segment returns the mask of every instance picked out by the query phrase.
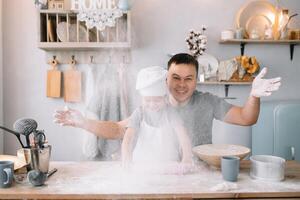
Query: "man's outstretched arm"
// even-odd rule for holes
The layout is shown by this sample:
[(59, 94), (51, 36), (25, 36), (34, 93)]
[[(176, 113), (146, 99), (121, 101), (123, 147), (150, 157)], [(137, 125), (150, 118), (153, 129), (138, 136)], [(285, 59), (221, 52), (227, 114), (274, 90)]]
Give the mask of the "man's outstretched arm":
[(256, 77), (253, 81), (252, 85), (252, 89), (249, 97), (247, 101), (243, 107), (234, 106), (229, 110), (225, 116), (224, 121), (228, 123), (247, 126), (252, 125), (256, 123), (259, 115), (260, 107), (260, 97), (266, 96), (270, 96), (271, 95), (273, 91), (277, 91), (279, 88), (281, 84), (281, 79), (280, 77), (269, 79), (263, 79), (263, 78), (267, 72), (267, 68), (264, 68)]

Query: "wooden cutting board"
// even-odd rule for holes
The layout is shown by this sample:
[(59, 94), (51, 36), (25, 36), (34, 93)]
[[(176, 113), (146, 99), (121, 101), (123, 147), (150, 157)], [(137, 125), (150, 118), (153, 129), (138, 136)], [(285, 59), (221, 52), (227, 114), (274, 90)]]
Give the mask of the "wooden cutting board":
[(16, 170), (21, 168), (26, 165), (26, 162), (22, 160), (16, 156), (10, 155), (0, 155), (0, 161), (10, 161), (14, 162), (14, 170)]
[(46, 94), (47, 92), (47, 97), (57, 98), (61, 97), (61, 71), (57, 70), (57, 64), (58, 64), (57, 60), (53, 59), (50, 63), (52, 67), (52, 69), (47, 71), (47, 89)]
[(66, 70), (64, 73), (64, 101), (67, 102), (80, 102), (81, 100), (81, 72), (75, 69), (75, 60), (72, 60), (71, 62), (70, 69)]

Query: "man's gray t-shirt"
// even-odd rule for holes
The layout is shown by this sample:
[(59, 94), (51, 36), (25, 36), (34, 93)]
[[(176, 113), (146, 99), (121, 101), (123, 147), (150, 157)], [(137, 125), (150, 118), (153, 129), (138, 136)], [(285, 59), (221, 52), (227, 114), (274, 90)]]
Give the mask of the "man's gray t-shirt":
[(187, 105), (179, 107), (175, 107), (175, 108), (181, 117), (184, 123), (185, 128), (188, 130), (188, 133), (192, 141), (192, 146), (196, 146), (202, 144), (208, 144), (212, 143), (212, 129), (213, 119), (223, 120), (226, 114), (232, 106), (232, 105), (228, 103), (223, 99), (209, 93), (204, 93), (197, 91), (195, 91)]

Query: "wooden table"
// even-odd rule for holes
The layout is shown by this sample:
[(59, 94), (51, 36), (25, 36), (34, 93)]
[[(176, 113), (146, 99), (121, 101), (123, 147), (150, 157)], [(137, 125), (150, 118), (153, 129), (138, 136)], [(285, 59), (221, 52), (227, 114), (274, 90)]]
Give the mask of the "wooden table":
[[(44, 186), (40, 187), (33, 187), (26, 181), (23, 183), (15, 183), (11, 188), (5, 189), (0, 189), (0, 199), (165, 199), (182, 198), (186, 199), (193, 198), (249, 198), (256, 199), (268, 197), (273, 198), (300, 198), (300, 164), (293, 161), (288, 161), (286, 168), (286, 177), (284, 181), (280, 182), (267, 182), (251, 179), (249, 176), (250, 161), (242, 161), (240, 174), (236, 183), (231, 183), (230, 188), (223, 180), (219, 170), (208, 168), (195, 173), (183, 175), (163, 174), (151, 173), (147, 175), (140, 173), (125, 173), (122, 169), (119, 162), (51, 162), (50, 168), (57, 168), (59, 171), (49, 178)], [(225, 188), (219, 187), (227, 185)]]

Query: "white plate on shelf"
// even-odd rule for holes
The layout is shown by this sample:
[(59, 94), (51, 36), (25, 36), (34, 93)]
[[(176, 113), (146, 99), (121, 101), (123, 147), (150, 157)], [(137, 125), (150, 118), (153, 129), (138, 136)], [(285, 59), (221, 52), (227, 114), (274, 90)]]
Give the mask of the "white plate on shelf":
[[(57, 26), (57, 35), (59, 39), (61, 42), (77, 42), (77, 24), (69, 24), (69, 41), (68, 41), (67, 34), (67, 23), (65, 22), (59, 22)], [(87, 32), (86, 28), (82, 25), (79, 25), (79, 42), (96, 42), (96, 34), (94, 31), (90, 31), (89, 34), (89, 41), (87, 38)]]
[(254, 15), (250, 17), (246, 23), (246, 32), (248, 33), (249, 37), (253, 30), (256, 30), (260, 38), (264, 38), (266, 28), (271, 27), (272, 25), (272, 23), (270, 19), (264, 15)]
[[(216, 76), (217, 71), (219, 66), (219, 61), (213, 56), (209, 54), (205, 53), (204, 54), (199, 56), (197, 60), (198, 60), (199, 66), (199, 72), (201, 67), (203, 68), (205, 74), (205, 78), (208, 78)], [(198, 73), (199, 77), (200, 80), (200, 73)]]
[(269, 2), (265, 0), (257, 0), (255, 1), (251, 1), (243, 6), (238, 12), (236, 16), (236, 27), (246, 28), (247, 21), (252, 17), (255, 16), (259, 15), (263, 15), (268, 18), (271, 22), (274, 21), (275, 13), (276, 9), (275, 9), (274, 5)]

